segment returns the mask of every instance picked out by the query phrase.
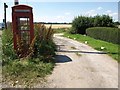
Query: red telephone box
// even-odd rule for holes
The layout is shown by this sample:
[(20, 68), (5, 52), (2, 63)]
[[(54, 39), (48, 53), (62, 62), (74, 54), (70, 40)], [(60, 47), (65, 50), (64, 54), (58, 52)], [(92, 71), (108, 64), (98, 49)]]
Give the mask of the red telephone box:
[(25, 41), (25, 42), (28, 46), (32, 41), (34, 37), (34, 33), (33, 18), (32, 7), (25, 5), (15, 5), (17, 6), (13, 6), (12, 9), (12, 20), (13, 32), (14, 44), (14, 48), (16, 51), (17, 47), (17, 37), (21, 38), (19, 39), (24, 41)]

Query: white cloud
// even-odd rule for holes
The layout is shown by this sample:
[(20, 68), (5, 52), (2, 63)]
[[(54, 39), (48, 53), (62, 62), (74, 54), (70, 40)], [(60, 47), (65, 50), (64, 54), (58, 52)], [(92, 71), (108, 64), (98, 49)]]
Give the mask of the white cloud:
[(71, 13), (70, 12), (66, 12), (65, 15), (70, 15)]
[(118, 21), (118, 13), (114, 12), (109, 13), (107, 14), (112, 17), (114, 21)]
[(107, 10), (106, 13), (111, 13), (112, 11), (111, 10)]
[[(66, 15), (58, 15), (60, 16), (56, 16), (52, 17), (51, 23), (52, 22), (71, 22), (73, 18), (73, 17), (69, 15), (70, 16)], [(50, 18), (51, 18), (51, 17), (50, 16)]]
[(103, 14), (107, 14), (113, 17), (115, 17), (119, 14), (116, 12), (114, 12), (110, 10), (108, 10)]
[(55, 19), (64, 19), (66, 17), (62, 16), (56, 16)]
[(86, 12), (85, 15), (88, 16), (93, 16), (97, 15), (96, 11), (94, 10), (90, 10)]
[(102, 10), (103, 8), (102, 7), (98, 7), (97, 10)]
[(103, 14), (107, 14), (112, 17), (114, 21), (117, 21), (118, 19), (118, 13), (116, 12), (110, 11), (112, 10), (108, 10)]
[(109, 15), (113, 17), (118, 15), (118, 13), (110, 13)]
[(35, 20), (33, 21), (44, 22), (70, 22), (74, 19), (73, 18), (72, 16), (63, 15), (65, 16), (61, 15), (57, 15), (59, 16), (40, 16), (40, 18), (34, 18)]
[(66, 15), (67, 16), (61, 16), (63, 15), (59, 16), (52, 17), (54, 18), (54, 22), (67, 22), (72, 21), (68, 18), (70, 17)]

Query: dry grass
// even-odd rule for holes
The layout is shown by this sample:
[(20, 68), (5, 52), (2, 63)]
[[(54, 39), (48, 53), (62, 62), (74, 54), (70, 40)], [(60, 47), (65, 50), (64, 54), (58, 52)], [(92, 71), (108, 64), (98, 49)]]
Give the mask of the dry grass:
[[(52, 24), (52, 29), (65, 28), (69, 28), (73, 25), (69, 24)], [(49, 28), (51, 24), (45, 24), (46, 27)]]

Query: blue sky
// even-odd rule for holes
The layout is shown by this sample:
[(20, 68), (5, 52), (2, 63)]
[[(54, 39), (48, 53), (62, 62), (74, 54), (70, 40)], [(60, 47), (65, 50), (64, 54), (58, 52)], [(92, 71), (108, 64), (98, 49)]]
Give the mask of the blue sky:
[[(38, 2), (40, 1), (36, 2), (31, 2), (28, 0), (24, 0), (24, 2), (20, 2), (20, 4), (26, 4), (33, 7), (33, 11), (34, 19), (35, 22), (72, 22), (73, 18), (79, 15), (90, 16), (94, 16), (98, 14), (100, 15), (105, 14), (107, 14), (111, 16), (112, 18), (113, 16), (113, 20), (118, 21), (118, 2), (110, 2), (112, 1), (108, 2)], [(0, 7), (0, 21), (1, 23), (4, 15), (3, 8), (3, 3), (6, 2), (8, 6), (7, 13), (7, 21), (12, 21), (11, 18), (11, 7), (15, 4), (12, 1), (10, 2), (3, 0), (1, 0)], [(22, 0), (18, 0), (20, 1)]]

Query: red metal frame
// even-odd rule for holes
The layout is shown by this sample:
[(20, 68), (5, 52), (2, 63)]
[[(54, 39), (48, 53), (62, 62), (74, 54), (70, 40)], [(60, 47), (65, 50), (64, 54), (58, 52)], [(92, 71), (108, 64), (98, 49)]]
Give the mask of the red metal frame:
[(33, 18), (32, 7), (25, 5), (15, 5), (17, 6), (13, 6), (12, 9), (12, 19), (13, 33), (14, 45), (14, 49), (18, 48), (17, 47), (17, 34), (20, 38), (21, 36), (20, 37), (21, 30), (18, 30), (18, 19), (16, 18), (23, 18), (27, 17), (31, 20), (29, 20), (30, 26), (30, 30), (26, 31), (29, 33), (30, 33), (30, 43), (31, 43), (34, 37), (34, 31)]

